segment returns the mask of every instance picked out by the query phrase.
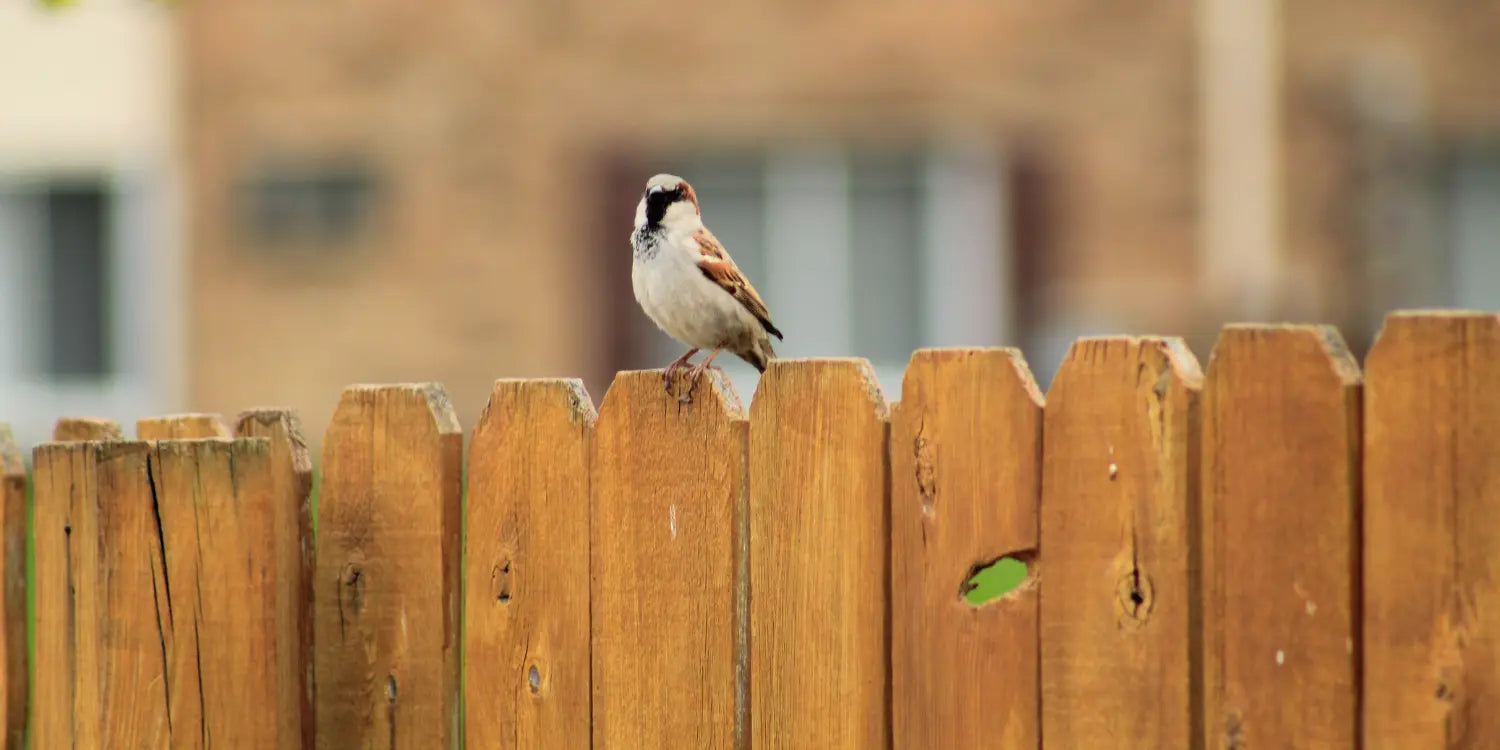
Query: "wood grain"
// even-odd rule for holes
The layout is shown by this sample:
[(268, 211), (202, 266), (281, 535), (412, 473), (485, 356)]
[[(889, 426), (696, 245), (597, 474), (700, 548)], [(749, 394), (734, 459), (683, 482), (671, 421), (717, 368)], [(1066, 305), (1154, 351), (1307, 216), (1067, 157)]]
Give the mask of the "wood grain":
[(283, 732), (277, 719), (276, 563), (272, 520), (275, 485), (268, 438), (239, 439), (167, 440), (154, 443), (150, 456), (155, 542), (166, 560), (165, 573), (158, 576), (156, 616), (160, 646), (166, 653), (171, 745), (175, 748), (234, 747), (301, 748), (300, 731)]
[(1500, 587), (1500, 390), (1500, 318), (1493, 314), (1450, 312), (1446, 313), (1400, 313), (1390, 316), (1368, 359), (1365, 410), (1364, 615), (1365, 747), (1375, 750), (1414, 748), (1478, 749), (1500, 747)]
[(1031, 584), (978, 608), (964, 599), (969, 580), (979, 570), (1006, 556), (1032, 563), (1037, 545), (1042, 397), (1020, 352), (1004, 349), (919, 349), (908, 364), (902, 388), (903, 402), (891, 417), (891, 646), (892, 720), (895, 746), (905, 748), (1036, 747), (1038, 742), (1037, 639), (1037, 589)]
[(1202, 522), (1206, 738), (1208, 748), (1349, 748), (1358, 745), (1357, 639), (1360, 409), (1360, 374), (1336, 330), (1324, 326), (1234, 326), (1225, 327), (1213, 352), (1204, 390)]
[(231, 433), (225, 424), (221, 415), (205, 413), (187, 413), (145, 418), (137, 420), (137, 435), (139, 440), (147, 441), (177, 439), (220, 438), (230, 437)]
[(497, 380), (471, 440), (467, 476), (465, 562), (465, 746), (514, 750), (545, 747), (588, 747), (590, 742), (589, 449), (597, 414), (580, 380)]
[(889, 518), (887, 434), (887, 406), (869, 364), (863, 360), (776, 360), (762, 377), (751, 410), (750, 466), (751, 668), (752, 739), (756, 747), (879, 748), (890, 743), (888, 608), (889, 604)]
[[(97, 517), (86, 524), (75, 518), (78, 511), (93, 508), (100, 444), (54, 442), (37, 446), (33, 453), (34, 482), (33, 543), (35, 631), (30, 734), (33, 748), (74, 748), (74, 676), (76, 672), (75, 629), (76, 608), (73, 593), (74, 564), (71, 537), (87, 529), (97, 538)], [(85, 545), (86, 550), (98, 544)]]
[(278, 736), (283, 744), (294, 740), (297, 747), (312, 748), (315, 738), (315, 685), (313, 671), (313, 577), (315, 553), (311, 521), (311, 461), (297, 416), (289, 410), (259, 409), (242, 412), (235, 420), (235, 435), (244, 438), (259, 437), (269, 440), (269, 468), (273, 485), (270, 504), (274, 548), (277, 699), (275, 714), (279, 725)]
[(35, 478), (36, 648), (36, 669), (32, 744), (37, 747), (168, 747), (172, 740), (169, 710), (166, 642), (158, 627), (160, 611), (166, 606), (164, 555), (157, 530), (153, 480), (148, 463), (149, 444), (139, 442), (57, 442), (40, 445), (34, 452)]
[(746, 489), (747, 422), (726, 376), (709, 370), (693, 391), (693, 403), (683, 405), (663, 390), (661, 370), (618, 373), (603, 401), (596, 429), (592, 465), (591, 559), (593, 740), (595, 748), (738, 748), (744, 746), (743, 536), (741, 530)]
[(1041, 611), (1042, 734), (1051, 746), (1085, 748), (1189, 748), (1202, 730), (1194, 725), (1195, 687), (1193, 676), (1197, 631), (1195, 555), (1200, 443), (1199, 398), (1203, 378), (1198, 363), (1180, 339), (1103, 338), (1078, 340), (1071, 348), (1053, 382), (1046, 406), (1041, 534), (1045, 551)]
[(4, 664), (0, 676), (0, 724), (5, 748), (18, 750), (23, 747), (27, 719), (28, 685), (28, 658), (26, 592), (26, 508), (28, 483), (25, 468), (9, 424), (0, 422), (0, 515), (0, 579), (3, 583), (3, 595), (0, 599), (0, 648), (4, 648)]
[(97, 441), (123, 440), (123, 433), (119, 424), (113, 420), (97, 418), (64, 417), (57, 420), (54, 427), (53, 440), (59, 442), (99, 440)]
[(317, 743), (320, 748), (376, 747), (422, 749), (451, 747), (457, 742), (459, 685), (459, 591), (462, 434), (445, 392), (437, 385), (353, 386), (345, 390), (323, 442), (315, 589), (315, 654)]

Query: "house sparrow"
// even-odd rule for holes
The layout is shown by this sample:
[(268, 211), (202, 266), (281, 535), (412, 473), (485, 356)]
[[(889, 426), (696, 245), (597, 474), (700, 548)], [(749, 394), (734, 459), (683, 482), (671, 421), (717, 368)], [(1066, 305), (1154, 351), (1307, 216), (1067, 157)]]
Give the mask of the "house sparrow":
[(690, 350), (665, 368), (664, 385), (670, 394), (673, 374), (701, 349), (712, 349), (709, 356), (690, 370), (686, 395), (679, 400), (690, 401), (692, 388), (720, 351), (727, 350), (764, 372), (770, 359), (776, 356), (767, 334), (782, 338), (782, 333), (772, 324), (765, 304), (715, 236), (704, 226), (696, 193), (686, 181), (671, 174), (659, 174), (651, 178), (636, 209), (631, 243), (633, 248), (632, 280), (635, 297), (647, 315), (661, 330)]

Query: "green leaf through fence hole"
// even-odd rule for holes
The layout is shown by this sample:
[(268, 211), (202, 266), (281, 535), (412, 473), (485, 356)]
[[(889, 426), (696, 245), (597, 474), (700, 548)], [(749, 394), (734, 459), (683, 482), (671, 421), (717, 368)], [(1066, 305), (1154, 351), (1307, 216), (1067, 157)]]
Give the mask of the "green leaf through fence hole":
[(1028, 566), (1024, 561), (1015, 557), (1004, 557), (987, 566), (980, 567), (964, 582), (962, 596), (968, 604), (978, 607), (1002, 597), (1018, 588), (1028, 577)]

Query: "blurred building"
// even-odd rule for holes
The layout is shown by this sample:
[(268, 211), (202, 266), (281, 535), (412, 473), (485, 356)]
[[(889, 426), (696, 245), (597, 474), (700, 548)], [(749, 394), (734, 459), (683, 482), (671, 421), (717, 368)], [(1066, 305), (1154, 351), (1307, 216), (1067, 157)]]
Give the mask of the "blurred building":
[[(162, 270), (134, 292), (170, 321), (108, 303), (111, 352), (149, 340), (157, 409), (235, 410), (255, 404), (291, 404), (319, 434), (346, 383), (440, 379), (471, 426), (495, 377), (583, 376), (597, 402), (616, 368), (662, 366), (681, 352), (648, 324), (630, 297), (628, 233), (645, 178), (669, 170), (695, 183), (708, 221), (761, 291), (786, 338), (781, 355), (869, 357), (892, 399), (909, 352), (930, 345), (1021, 345), (1044, 387), (1074, 336), (1113, 333), (1184, 334), (1204, 360), (1222, 321), (1292, 319), (1336, 323), (1360, 351), (1385, 310), (1400, 305), (1500, 306), (1500, 24), (1500, 1), (1351, 0), (1046, 3), (911, 0), (681, 4), (654, 0), (418, 3), (219, 0), (178, 4), (168, 17), (175, 26), (177, 101), (160, 130), (181, 134), (158, 165), (183, 164), (186, 190), (149, 192), (181, 207), (183, 234), (149, 242)], [(127, 5), (157, 32), (163, 13), (145, 3), (96, 0), (100, 6)], [(754, 386), (753, 370), (729, 366), (746, 403)]]

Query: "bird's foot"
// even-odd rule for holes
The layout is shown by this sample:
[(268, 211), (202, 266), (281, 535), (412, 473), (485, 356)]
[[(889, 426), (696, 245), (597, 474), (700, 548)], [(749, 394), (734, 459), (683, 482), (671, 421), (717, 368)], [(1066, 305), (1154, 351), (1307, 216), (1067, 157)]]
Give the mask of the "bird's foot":
[(686, 365), (688, 359), (699, 351), (695, 348), (690, 350), (681, 357), (669, 364), (665, 369), (663, 379), (664, 390), (669, 394), (673, 393), (672, 385), (673, 381), (673, 377), (677, 370)]

